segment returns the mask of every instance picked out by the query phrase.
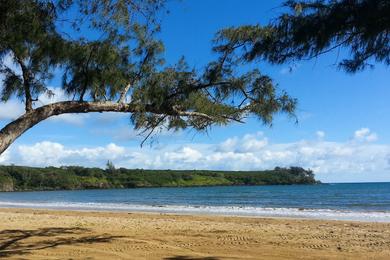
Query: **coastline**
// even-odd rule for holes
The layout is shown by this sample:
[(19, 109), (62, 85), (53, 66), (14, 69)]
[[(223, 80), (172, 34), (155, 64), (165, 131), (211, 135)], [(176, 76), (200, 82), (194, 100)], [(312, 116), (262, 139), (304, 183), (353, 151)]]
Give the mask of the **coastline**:
[(19, 208), (43, 210), (77, 211), (106, 212), (120, 213), (127, 212), (151, 214), (149, 213), (164, 214), (189, 215), (199, 215), (223, 217), (238, 217), (261, 218), (275, 218), (296, 219), (319, 220), (350, 221), (369, 222), (390, 223), (390, 211), (354, 211), (330, 209), (302, 208), (278, 208), (262, 207), (240, 206), (219, 206), (197, 205), (144, 205), (116, 203), (98, 203), (92, 202), (88, 203), (66, 202), (42, 202), (38, 203), (24, 202), (12, 202), (0, 201), (0, 208)]
[(88, 257), (95, 259), (223, 259), (290, 259), (294, 258), (305, 259), (354, 259), (365, 258), (390, 259), (390, 223), (384, 223), (278, 218), (243, 217), (200, 215), (182, 215), (162, 213), (54, 210), (11, 208), (0, 208), (0, 257), (38, 259), (76, 259)]

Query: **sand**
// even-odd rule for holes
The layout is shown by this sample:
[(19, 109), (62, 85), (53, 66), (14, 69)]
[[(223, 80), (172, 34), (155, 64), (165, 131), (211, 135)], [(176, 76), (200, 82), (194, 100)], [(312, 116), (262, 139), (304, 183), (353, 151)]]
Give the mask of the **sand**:
[(390, 223), (374, 223), (310, 220), (233, 217), (198, 216), (159, 214), (60, 211), (21, 209), (0, 209), (0, 258), (21, 259), (181, 259), (350, 259), (390, 259)]

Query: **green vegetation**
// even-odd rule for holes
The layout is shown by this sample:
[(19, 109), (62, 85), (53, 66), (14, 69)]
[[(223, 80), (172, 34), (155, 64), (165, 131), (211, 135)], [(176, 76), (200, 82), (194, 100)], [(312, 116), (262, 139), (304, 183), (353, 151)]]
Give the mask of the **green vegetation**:
[[(144, 0), (138, 1), (122, 0), (1, 0), (0, 5), (0, 76), (3, 87), (0, 92), (0, 101), (8, 102), (17, 97), (25, 104), (25, 112), (22, 116), (0, 129), (0, 154), (4, 152), (20, 135), (40, 122), (57, 115), (71, 113), (116, 112), (127, 113), (136, 130), (140, 130), (144, 134), (145, 140), (162, 127), (172, 130), (191, 129), (198, 131), (206, 131), (213, 126), (227, 125), (232, 122), (244, 122), (249, 115), (268, 125), (272, 124), (274, 115), (282, 112), (293, 117), (297, 101), (283, 91), (279, 90), (271, 78), (257, 69), (252, 69), (234, 61), (234, 48), (215, 48), (216, 55), (202, 66), (195, 68), (183, 58), (169, 64), (164, 61), (164, 45), (159, 36), (160, 26), (160, 10), (164, 10), (165, 0)], [(62, 79), (61, 90), (68, 94), (68, 100), (44, 105), (38, 100), (43, 96), (54, 96), (56, 91), (48, 85), (53, 77)]]
[(75, 166), (58, 168), (54, 167), (39, 168), (18, 166), (0, 166), (0, 191), (55, 190), (92, 189), (123, 188), (152, 187), (178, 187), (201, 186), (232, 185), (260, 185), (315, 184), (319, 182), (315, 180), (312, 170), (306, 170), (300, 167), (282, 168), (277, 167), (273, 170), (259, 171), (242, 171), (238, 172), (228, 171), (179, 170), (152, 170), (116, 168), (110, 162), (105, 170), (98, 168), (87, 168)]
[[(267, 61), (272, 64), (294, 63), (310, 59), (315, 59), (320, 55), (334, 51), (337, 56), (338, 67), (350, 73), (354, 73), (374, 66), (374, 62), (380, 62), (388, 66), (390, 65), (390, 0), (361, 0), (357, 1), (343, 0), (288, 0), (283, 2), (280, 16), (265, 25), (249, 25), (226, 28), (220, 31), (215, 40), (221, 44), (215, 49), (222, 51), (229, 49), (235, 49), (237, 62)], [(340, 50), (345, 50), (341, 55)]]

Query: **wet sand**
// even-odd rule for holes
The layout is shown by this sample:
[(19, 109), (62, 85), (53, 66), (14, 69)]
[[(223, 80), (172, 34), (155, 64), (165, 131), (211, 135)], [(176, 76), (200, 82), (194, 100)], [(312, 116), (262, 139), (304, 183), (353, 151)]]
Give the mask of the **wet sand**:
[(376, 223), (312, 220), (231, 217), (128, 213), (61, 211), (24, 209), (0, 209), (0, 258), (21, 259), (184, 259), (206, 259), (210, 260), (223, 259), (390, 259), (390, 223)]

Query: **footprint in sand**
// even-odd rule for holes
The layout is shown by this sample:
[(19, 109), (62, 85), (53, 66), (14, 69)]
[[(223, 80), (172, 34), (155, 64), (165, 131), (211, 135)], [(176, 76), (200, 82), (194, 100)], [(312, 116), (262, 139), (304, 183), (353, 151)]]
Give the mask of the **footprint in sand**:
[(330, 248), (330, 245), (326, 244), (304, 244), (300, 246), (300, 248), (311, 249), (323, 249)]

